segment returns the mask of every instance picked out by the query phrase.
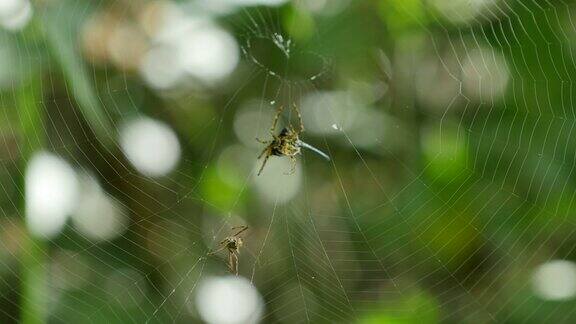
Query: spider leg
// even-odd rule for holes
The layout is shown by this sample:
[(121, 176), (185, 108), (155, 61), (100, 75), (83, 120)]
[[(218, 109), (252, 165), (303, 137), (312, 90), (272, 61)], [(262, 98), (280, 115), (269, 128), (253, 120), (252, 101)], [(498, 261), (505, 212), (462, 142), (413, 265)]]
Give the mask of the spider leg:
[(257, 159), (260, 159), (265, 153), (269, 151), (269, 147), (266, 147), (260, 154)]
[(232, 236), (237, 236), (242, 233), (248, 229), (248, 226), (242, 225), (244, 226), (240, 226), (234, 227), (231, 229), (236, 229), (240, 228), (240, 230), (235, 234)]
[(229, 266), (230, 272), (236, 275), (238, 275), (238, 257), (236, 253), (237, 252), (230, 252), (229, 255)]
[[(262, 164), (261, 168), (259, 169), (258, 176), (261, 174), (270, 156), (270, 154), (266, 154), (266, 155)], [(261, 155), (262, 157), (262, 154)]]
[(233, 252), (230, 252), (229, 250), (228, 259), (228, 267), (230, 272), (233, 273), (233, 262), (232, 258)]
[(297, 114), (297, 115), (299, 122), (299, 129), (297, 133), (301, 133), (305, 131), (304, 125), (300, 110), (297, 107), (295, 103), (293, 105), (293, 109)]
[(260, 140), (262, 139), (256, 138), (257, 141), (263, 144), (269, 144), (270, 142), (271, 141)]
[(277, 123), (282, 112), (284, 108), (284, 106), (280, 106), (273, 120), (272, 125), (270, 129), (270, 133), (273, 137), (275, 135), (275, 131), (277, 124)]
[[(211, 252), (207, 253), (207, 255), (213, 255), (225, 249), (226, 247), (227, 246), (222, 246), (222, 247), (218, 249)], [(222, 243), (223, 242), (219, 243), (222, 244)]]

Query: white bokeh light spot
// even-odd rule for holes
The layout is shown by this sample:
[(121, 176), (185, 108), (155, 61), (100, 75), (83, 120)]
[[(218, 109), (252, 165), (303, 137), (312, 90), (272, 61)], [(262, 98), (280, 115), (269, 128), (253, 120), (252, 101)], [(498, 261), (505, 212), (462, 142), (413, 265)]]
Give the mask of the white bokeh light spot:
[(499, 53), (488, 48), (484, 48), (470, 51), (463, 61), (462, 68), (463, 85), (466, 93), (476, 99), (489, 101), (502, 97), (506, 90), (509, 79), (509, 71), (504, 57)]
[(260, 5), (273, 7), (274, 6), (279, 6), (289, 1), (287, 0), (200, 0), (201, 3), (217, 4), (222, 7), (222, 6), (227, 5), (231, 7), (250, 6), (256, 6)]
[(205, 82), (210, 83), (218, 81), (229, 75), (233, 71), (237, 65), (239, 60), (239, 51), (238, 46), (234, 38), (227, 32), (215, 26), (209, 25), (197, 29), (183, 37), (179, 51), (181, 63), (185, 71), (191, 75)]
[(128, 159), (138, 171), (145, 175), (153, 177), (162, 176), (167, 174), (174, 169), (180, 160), (181, 150), (177, 136), (171, 128), (163, 122), (146, 117), (141, 117), (127, 121), (120, 127), (120, 144), (123, 151)]
[(545, 300), (553, 300), (555, 301), (571, 299), (576, 295), (576, 264), (573, 262), (565, 260), (552, 260), (537, 267), (532, 276), (532, 284), (534, 292), (536, 295)]
[[(259, 102), (250, 102), (237, 111), (234, 117), (233, 130), (237, 137), (244, 145), (258, 149), (262, 149), (262, 145), (256, 139), (268, 140), (270, 136), (269, 132), (270, 126), (270, 122), (275, 116), (275, 110), (264, 108)], [(283, 120), (279, 119), (276, 131), (281, 130), (284, 125)]]
[(75, 172), (67, 162), (51, 153), (45, 152), (37, 152), (30, 160), (27, 167), (25, 178), (26, 222), (28, 228), (30, 232), (39, 237), (50, 238), (54, 237), (63, 229), (68, 217), (75, 207), (78, 188), (77, 178)]
[(72, 223), (77, 230), (87, 237), (94, 240), (108, 240), (116, 238), (124, 232), (128, 225), (128, 218), (122, 205), (112, 197), (103, 191), (96, 179), (91, 176), (85, 175), (80, 178), (80, 198), (76, 209), (72, 216)]
[(29, 0), (0, 0), (0, 24), (6, 29), (14, 31), (19, 30), (25, 27), (28, 23), (32, 17), (33, 12), (31, 4)]
[(254, 166), (255, 186), (260, 195), (270, 203), (286, 203), (293, 199), (298, 193), (302, 184), (302, 169), (300, 163), (301, 156), (297, 156), (297, 163), (294, 173), (290, 175), (291, 167), (291, 160), (287, 157), (271, 156), (259, 177), (257, 173), (263, 163), (263, 159), (256, 160)]
[(1, 1), (0, 2), (0, 19), (4, 19), (8, 17), (12, 16), (22, 9), (27, 1), (23, 0), (3, 0)]
[(170, 6), (164, 13), (161, 25), (154, 34), (152, 39), (153, 45), (145, 55), (139, 68), (142, 76), (150, 86), (162, 90), (171, 89), (192, 80), (204, 85), (211, 85), (225, 78), (234, 71), (240, 60), (240, 50), (235, 38), (228, 32), (209, 19), (189, 16), (178, 10), (178, 6)]
[(217, 277), (209, 278), (202, 282), (199, 286), (195, 301), (199, 312), (202, 319), (208, 323), (228, 324), (253, 323), (257, 323), (262, 314), (263, 302), (257, 290), (249, 281), (244, 278), (236, 276), (229, 276), (225, 277)]
[(329, 92), (326, 91), (322, 92), (315, 92), (306, 96), (303, 101), (301, 111), (306, 124), (306, 127), (311, 133), (331, 135), (339, 134), (342, 130), (347, 131), (352, 127), (358, 115), (357, 110), (363, 105), (352, 93), (345, 91), (335, 91)]
[(184, 73), (178, 61), (175, 60), (173, 56), (174, 49), (167, 46), (154, 46), (144, 56), (141, 64), (139, 68), (142, 76), (147, 83), (152, 87), (158, 89), (168, 89), (174, 87), (180, 80), (183, 77)]
[(461, 24), (468, 24), (472, 22), (485, 11), (489, 11), (490, 8), (497, 4), (497, 0), (432, 0), (430, 3), (441, 15), (452, 23)]

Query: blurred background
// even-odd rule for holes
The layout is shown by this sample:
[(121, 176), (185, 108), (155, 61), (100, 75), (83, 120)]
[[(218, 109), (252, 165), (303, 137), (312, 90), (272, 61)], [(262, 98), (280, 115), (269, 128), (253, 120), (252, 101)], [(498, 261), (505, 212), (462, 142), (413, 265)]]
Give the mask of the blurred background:
[[(0, 323), (302, 323), (573, 323), (576, 319), (576, 204), (576, 116), (574, 84), (576, 69), (576, 4), (569, 0), (292, 0), (0, 0), (0, 211)], [(286, 107), (277, 126), (298, 125), (298, 110), (307, 129), (300, 138), (330, 155), (331, 161), (304, 150), (292, 175), (288, 158), (271, 157), (261, 176), (256, 175), (262, 161), (257, 159), (264, 146), (254, 138), (269, 139), (272, 120), (279, 106)], [(226, 250), (211, 254), (236, 226), (245, 226), (237, 276), (230, 275)]]

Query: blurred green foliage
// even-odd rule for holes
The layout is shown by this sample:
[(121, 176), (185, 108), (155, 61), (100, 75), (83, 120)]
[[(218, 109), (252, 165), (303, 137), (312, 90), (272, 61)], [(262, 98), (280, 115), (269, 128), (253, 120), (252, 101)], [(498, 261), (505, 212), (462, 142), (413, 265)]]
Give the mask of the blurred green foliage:
[[(575, 300), (546, 300), (533, 289), (532, 275), (538, 266), (553, 259), (575, 260), (574, 204), (576, 152), (573, 78), (575, 70), (573, 1), (494, 1), (476, 8), (467, 0), (443, 13), (440, 5), (448, 1), (340, 1), (342, 9), (316, 11), (304, 1), (295, 1), (276, 7), (247, 7), (216, 15), (213, 22), (225, 26), (244, 50), (239, 66), (226, 80), (209, 85), (191, 82), (169, 89), (159, 89), (146, 82), (143, 72), (130, 65), (141, 60), (138, 46), (129, 49), (129, 60), (98, 57), (98, 37), (86, 40), (86, 26), (95, 16), (102, 15), (102, 38), (119, 26), (135, 28), (149, 48), (157, 44), (141, 25), (148, 2), (118, 1), (33, 1), (34, 16), (23, 30), (0, 32), (0, 122), (2, 138), (0, 180), (3, 190), (0, 238), (0, 322), (52, 323), (202, 322), (193, 299), (199, 282), (208, 277), (226, 274), (226, 255), (206, 256), (227, 235), (230, 227), (243, 223), (250, 226), (240, 258), (240, 274), (253, 281), (264, 301), (263, 322), (452, 323), (573, 323)], [(59, 236), (48, 241), (32, 237), (26, 229), (23, 179), (29, 157), (40, 148), (57, 153), (77, 168), (94, 174), (104, 190), (124, 207), (130, 221), (124, 234), (109, 240), (94, 240), (69, 223)], [(342, 110), (304, 120), (307, 126), (316, 122), (331, 130), (311, 126), (304, 139), (332, 155), (329, 163), (305, 152), (299, 171), (291, 179), (278, 177), (277, 188), (298, 187), (297, 194), (286, 201), (262, 188), (253, 175), (259, 148), (242, 142), (233, 122), (246, 106), (255, 101), (260, 116), (279, 105), (302, 104), (311, 93), (353, 92)], [(140, 114), (166, 122), (176, 133), (183, 153), (177, 168), (165, 177), (151, 178), (141, 175), (122, 152), (117, 134), (122, 122)], [(379, 113), (386, 122), (380, 127), (359, 123), (352, 112), (363, 109)], [(139, 275), (113, 287), (109, 277), (128, 269)], [(293, 57), (281, 53), (275, 33), (293, 41)], [(208, 15), (195, 7), (196, 1), (178, 1), (185, 15)], [(246, 128), (268, 128), (269, 120), (262, 118)], [(464, 22), (471, 8), (479, 12)], [(234, 145), (233, 155), (222, 153)]]

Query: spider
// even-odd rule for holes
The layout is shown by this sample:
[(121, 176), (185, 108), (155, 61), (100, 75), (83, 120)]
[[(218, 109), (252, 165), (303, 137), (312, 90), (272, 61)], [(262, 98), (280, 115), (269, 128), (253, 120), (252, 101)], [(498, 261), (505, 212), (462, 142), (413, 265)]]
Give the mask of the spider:
[(320, 155), (326, 159), (330, 160), (329, 156), (318, 149), (300, 140), (299, 135), (304, 131), (304, 127), (301, 114), (294, 104), (294, 109), (297, 114), (299, 122), (299, 126), (297, 130), (290, 124), (281, 130), (280, 134), (276, 135), (275, 132), (278, 120), (284, 108), (283, 106), (280, 106), (273, 120), (272, 125), (269, 131), (272, 138), (272, 140), (264, 141), (257, 138), (256, 140), (263, 144), (267, 145), (258, 157), (258, 159), (265, 158), (259, 170), (258, 175), (261, 174), (270, 156), (286, 156), (290, 158), (291, 164), (291, 168), (288, 174), (292, 174), (295, 172), (296, 164), (296, 156), (301, 153), (301, 147), (309, 149)]
[(248, 229), (248, 226), (237, 226), (232, 228), (232, 230), (241, 229), (232, 235), (227, 237), (219, 243), (222, 247), (219, 249), (208, 254), (210, 255), (214, 254), (225, 249), (229, 250), (228, 251), (228, 267), (231, 273), (238, 275), (238, 260), (239, 250), (243, 244), (243, 239), (239, 235)]

